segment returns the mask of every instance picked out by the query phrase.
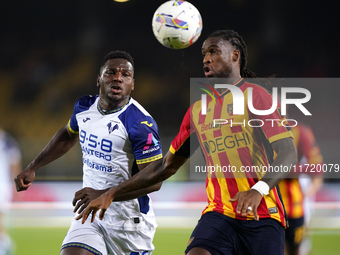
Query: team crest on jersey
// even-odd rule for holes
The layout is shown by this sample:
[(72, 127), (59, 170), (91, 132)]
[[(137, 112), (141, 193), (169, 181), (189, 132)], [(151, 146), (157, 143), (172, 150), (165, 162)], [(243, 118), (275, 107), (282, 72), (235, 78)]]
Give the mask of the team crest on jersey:
[(109, 134), (111, 134), (113, 131), (118, 130), (119, 127), (118, 124), (112, 123), (114, 122), (109, 122), (107, 125)]
[(233, 104), (228, 104), (227, 107), (227, 112), (230, 116), (233, 111)]

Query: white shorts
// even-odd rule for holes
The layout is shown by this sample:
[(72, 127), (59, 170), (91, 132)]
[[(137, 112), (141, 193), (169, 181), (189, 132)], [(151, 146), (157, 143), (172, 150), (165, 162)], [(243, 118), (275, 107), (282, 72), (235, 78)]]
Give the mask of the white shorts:
[(4, 185), (2, 182), (0, 185), (0, 213), (5, 214), (7, 213), (9, 209), (9, 205), (12, 200), (13, 190), (13, 189), (12, 185)]
[[(78, 221), (74, 219), (72, 221), (71, 226), (63, 242), (61, 249), (69, 247), (80, 247), (90, 251), (96, 255), (150, 255), (154, 249), (152, 242), (156, 228), (150, 228), (145, 225), (143, 228), (135, 231), (128, 230), (111, 229), (109, 226), (104, 228), (104, 225), (97, 217), (93, 223), (90, 222), (91, 217), (90, 216), (84, 224), (81, 224), (81, 220)], [(140, 224), (144, 224), (143, 220)]]

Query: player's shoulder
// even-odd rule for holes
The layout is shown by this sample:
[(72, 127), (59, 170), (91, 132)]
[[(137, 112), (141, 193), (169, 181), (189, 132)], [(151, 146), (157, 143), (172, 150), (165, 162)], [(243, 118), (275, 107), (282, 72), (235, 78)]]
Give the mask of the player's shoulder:
[(305, 132), (309, 130), (310, 128), (310, 126), (309, 125), (302, 122), (298, 122), (298, 124), (294, 127), (300, 130), (301, 131)]
[(307, 137), (311, 140), (312, 140), (316, 139), (314, 138), (315, 136), (313, 131), (310, 125), (307, 125), (309, 124), (299, 122), (297, 126), (296, 126), (299, 130), (299, 132)]
[(130, 101), (127, 106), (125, 110), (121, 112), (118, 118), (121, 120), (124, 125), (128, 128), (134, 125), (136, 122), (141, 121), (150, 121), (147, 123), (155, 123), (155, 122), (149, 113), (145, 110), (143, 106), (140, 105), (137, 101), (130, 97)]
[(125, 111), (124, 110), (125, 115), (130, 115), (131, 118), (139, 118), (145, 116), (151, 116), (145, 108), (139, 103), (131, 97), (130, 100), (130, 101)]
[(98, 97), (98, 95), (93, 96), (91, 95), (85, 95), (87, 96), (80, 97), (75, 104), (74, 109), (75, 113), (77, 113), (85, 111), (89, 109), (96, 101)]
[(94, 95), (87, 95), (82, 97), (81, 97), (77, 100), (77, 104), (84, 107), (90, 107), (95, 102), (98, 97), (98, 95), (92, 96)]
[(241, 85), (240, 86), (241, 90), (244, 92), (246, 89), (251, 88), (253, 89), (253, 93), (260, 94), (270, 94), (271, 96), (272, 92), (269, 90), (269, 86), (266, 82), (266, 84), (262, 84), (267, 81), (262, 81), (262, 83), (260, 79), (243, 79), (243, 81)]

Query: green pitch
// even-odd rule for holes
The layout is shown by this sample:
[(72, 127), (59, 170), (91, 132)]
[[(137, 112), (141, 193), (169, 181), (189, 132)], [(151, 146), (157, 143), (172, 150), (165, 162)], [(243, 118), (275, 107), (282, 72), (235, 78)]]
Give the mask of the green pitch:
[[(62, 241), (67, 231), (66, 228), (55, 229), (49, 228), (14, 228), (16, 229), (11, 229), (10, 234), (16, 245), (16, 251), (15, 255), (58, 255)], [(192, 230), (183, 230), (157, 229), (154, 240), (154, 244), (156, 248), (152, 255), (164, 255), (183, 254)], [(340, 246), (339, 237), (340, 239), (340, 230), (316, 230), (312, 232), (313, 250), (312, 255), (335, 255), (339, 254)]]

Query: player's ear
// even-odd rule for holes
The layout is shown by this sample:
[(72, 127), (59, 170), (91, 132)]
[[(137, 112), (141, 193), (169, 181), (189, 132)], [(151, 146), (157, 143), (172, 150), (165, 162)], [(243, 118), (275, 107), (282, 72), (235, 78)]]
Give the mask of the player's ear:
[(239, 50), (235, 50), (232, 54), (232, 61), (234, 62), (238, 62), (240, 58), (240, 51)]
[(134, 90), (134, 84), (135, 80), (133, 78), (132, 83), (131, 91), (132, 90)]
[(99, 84), (100, 79), (100, 75), (98, 75), (97, 78), (97, 85), (95, 86), (100, 86), (100, 82)]

